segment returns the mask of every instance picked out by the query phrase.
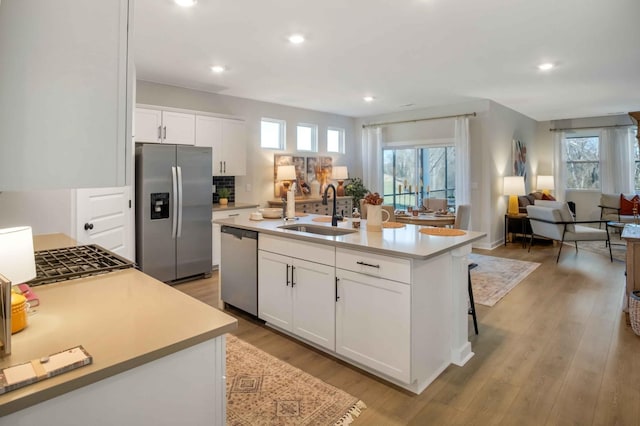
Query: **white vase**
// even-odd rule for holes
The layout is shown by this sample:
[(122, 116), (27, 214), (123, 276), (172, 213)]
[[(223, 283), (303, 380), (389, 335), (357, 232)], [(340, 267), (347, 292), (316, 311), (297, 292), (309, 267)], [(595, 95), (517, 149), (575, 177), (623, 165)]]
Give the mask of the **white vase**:
[[(367, 226), (366, 224), (367, 231), (377, 232), (381, 232), (383, 227), (382, 223), (389, 221), (389, 213), (385, 210), (382, 209), (381, 205), (376, 205), (368, 204), (367, 207)], [(382, 217), (384, 213), (387, 219), (383, 220)]]

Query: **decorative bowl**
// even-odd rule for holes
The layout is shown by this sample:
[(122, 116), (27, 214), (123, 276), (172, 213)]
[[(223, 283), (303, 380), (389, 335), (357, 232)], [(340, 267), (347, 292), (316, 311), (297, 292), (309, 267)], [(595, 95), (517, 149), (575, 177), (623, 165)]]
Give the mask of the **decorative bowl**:
[(261, 212), (263, 217), (266, 218), (281, 218), (282, 216), (282, 208), (264, 208), (259, 211)]

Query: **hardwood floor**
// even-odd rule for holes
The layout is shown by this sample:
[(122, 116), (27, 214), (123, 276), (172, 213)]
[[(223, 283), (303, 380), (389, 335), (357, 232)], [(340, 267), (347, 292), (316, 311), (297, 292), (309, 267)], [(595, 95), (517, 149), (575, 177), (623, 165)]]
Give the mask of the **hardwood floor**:
[[(517, 243), (490, 251), (476, 250), (481, 254), (540, 262), (541, 266), (492, 308), (477, 305), (480, 334), (475, 336), (470, 322), (470, 339), (475, 355), (464, 367), (450, 366), (420, 395), (414, 395), (270, 329), (237, 311), (227, 311), (239, 319), (237, 336), (273, 355), (363, 400), (368, 406), (354, 424), (367, 425), (485, 425), (492, 424), (515, 425), (640, 425), (640, 340), (626, 323), (621, 307), (624, 288), (624, 263), (584, 250), (565, 247), (559, 264), (554, 263), (558, 246), (534, 246), (530, 254)], [(215, 307), (217, 298), (217, 273), (212, 278), (178, 285), (175, 287)]]

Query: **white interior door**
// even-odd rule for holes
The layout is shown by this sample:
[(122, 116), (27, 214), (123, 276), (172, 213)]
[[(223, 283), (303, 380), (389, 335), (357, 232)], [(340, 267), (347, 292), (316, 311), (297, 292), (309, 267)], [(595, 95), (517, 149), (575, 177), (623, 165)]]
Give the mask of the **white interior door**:
[(79, 244), (97, 244), (117, 254), (130, 260), (135, 260), (133, 254), (132, 211), (130, 203), (131, 187), (123, 187), (76, 189), (76, 239)]

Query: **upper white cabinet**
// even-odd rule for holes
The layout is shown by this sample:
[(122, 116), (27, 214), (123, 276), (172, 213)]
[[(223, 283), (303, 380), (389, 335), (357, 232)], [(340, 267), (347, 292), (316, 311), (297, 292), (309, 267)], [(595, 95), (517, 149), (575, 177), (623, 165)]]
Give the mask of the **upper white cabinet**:
[(196, 118), (196, 146), (203, 146), (212, 147), (212, 168), (214, 176), (237, 176), (246, 175), (246, 129), (244, 121), (207, 116), (198, 115)]
[(128, 0), (30, 0), (26, 1), (2, 1), (0, 8), (0, 56), (3, 62), (0, 77), (0, 190), (16, 190), (85, 187), (111, 187), (125, 185), (131, 130), (132, 59), (129, 36), (133, 21), (133, 7)]
[(141, 108), (136, 108), (135, 123), (135, 138), (136, 142), (149, 142), (188, 145), (195, 145), (195, 122), (196, 116), (192, 114), (180, 112)]

